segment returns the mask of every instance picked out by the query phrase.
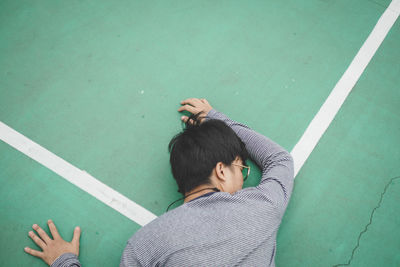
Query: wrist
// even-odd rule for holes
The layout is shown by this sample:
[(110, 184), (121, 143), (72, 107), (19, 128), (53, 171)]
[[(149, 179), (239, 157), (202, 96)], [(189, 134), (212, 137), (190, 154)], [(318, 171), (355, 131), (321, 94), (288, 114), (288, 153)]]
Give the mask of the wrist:
[(50, 266), (53, 267), (65, 266), (69, 266), (71, 262), (72, 263), (79, 262), (78, 257), (77, 255), (69, 252), (61, 255), (57, 258), (54, 261)]

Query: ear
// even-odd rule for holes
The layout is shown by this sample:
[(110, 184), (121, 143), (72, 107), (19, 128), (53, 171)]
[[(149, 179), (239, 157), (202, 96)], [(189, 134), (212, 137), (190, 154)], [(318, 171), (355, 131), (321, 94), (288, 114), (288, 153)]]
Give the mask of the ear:
[(225, 171), (226, 166), (221, 162), (218, 162), (215, 167), (216, 178), (221, 182), (225, 182), (227, 178), (225, 175), (226, 174)]

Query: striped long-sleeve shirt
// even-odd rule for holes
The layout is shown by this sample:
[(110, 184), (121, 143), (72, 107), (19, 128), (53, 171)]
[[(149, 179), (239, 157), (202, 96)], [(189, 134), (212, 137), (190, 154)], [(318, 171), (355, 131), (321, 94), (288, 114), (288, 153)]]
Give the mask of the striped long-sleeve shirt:
[(128, 241), (120, 262), (120, 267), (133, 266), (275, 266), (276, 242), (277, 232), (291, 195), (294, 178), (292, 157), (286, 150), (266, 137), (252, 130), (245, 125), (234, 121), (213, 108), (208, 114), (208, 119), (220, 119), (230, 126), (245, 144), (251, 158), (262, 170), (262, 177), (258, 186), (245, 188), (233, 194), (225, 192), (217, 192), (198, 198), (186, 203), (175, 209), (164, 214), (143, 227), (132, 236)]

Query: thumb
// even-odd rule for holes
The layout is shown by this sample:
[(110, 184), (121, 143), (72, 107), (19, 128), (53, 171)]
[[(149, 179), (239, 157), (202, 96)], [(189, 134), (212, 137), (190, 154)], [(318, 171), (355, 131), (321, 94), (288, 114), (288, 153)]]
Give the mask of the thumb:
[(74, 231), (73, 238), (71, 242), (72, 243), (75, 245), (79, 246), (79, 242), (81, 231), (80, 227), (79, 226), (75, 228)]

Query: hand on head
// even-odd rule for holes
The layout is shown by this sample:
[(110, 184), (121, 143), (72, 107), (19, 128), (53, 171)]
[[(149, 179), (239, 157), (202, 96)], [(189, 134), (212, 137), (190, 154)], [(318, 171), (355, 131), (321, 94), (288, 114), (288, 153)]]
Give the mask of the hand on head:
[[(203, 113), (201, 114), (205, 116), (209, 113), (208, 112), (212, 110), (212, 106), (210, 105), (206, 99), (190, 98), (185, 100), (184, 100), (179, 104), (183, 105), (178, 109), (179, 112), (186, 111), (190, 112), (190, 113), (194, 114)], [(185, 122), (190, 118), (187, 116), (182, 116), (181, 120)], [(203, 118), (202, 117), (201, 122), (205, 119)]]

